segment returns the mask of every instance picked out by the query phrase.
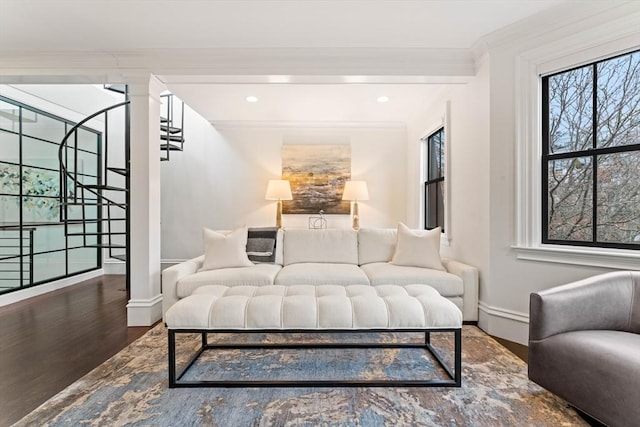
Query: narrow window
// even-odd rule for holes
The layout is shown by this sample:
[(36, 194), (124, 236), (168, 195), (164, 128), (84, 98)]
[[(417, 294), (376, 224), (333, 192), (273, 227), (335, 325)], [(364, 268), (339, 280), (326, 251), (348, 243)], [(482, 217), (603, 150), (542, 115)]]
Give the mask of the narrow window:
[(425, 138), (426, 146), (426, 179), (424, 185), (424, 198), (425, 204), (424, 216), (425, 220), (424, 229), (430, 229), (440, 227), (444, 232), (444, 222), (445, 214), (444, 209), (445, 153), (445, 147), (444, 126)]
[(543, 77), (542, 132), (543, 141), (542, 164), (542, 217), (543, 243), (628, 249), (640, 249), (640, 50)]

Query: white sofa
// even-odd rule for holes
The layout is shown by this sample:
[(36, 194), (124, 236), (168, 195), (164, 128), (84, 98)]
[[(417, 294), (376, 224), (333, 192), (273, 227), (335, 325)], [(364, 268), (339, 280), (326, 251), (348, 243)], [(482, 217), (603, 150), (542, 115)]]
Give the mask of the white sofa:
[(358, 231), (343, 229), (310, 230), (306, 229), (283, 229), (278, 231), (275, 252), (275, 262), (239, 267), (202, 270), (205, 255), (185, 261), (165, 269), (162, 273), (163, 305), (163, 320), (167, 310), (180, 299), (189, 296), (197, 288), (207, 285), (240, 286), (299, 285), (348, 285), (361, 284), (373, 286), (387, 284), (401, 285), (426, 284), (431, 286), (461, 309), (464, 321), (478, 321), (478, 273), (476, 268), (454, 260), (438, 259), (437, 263), (442, 269), (400, 265), (395, 260), (398, 231), (394, 229), (364, 228)]

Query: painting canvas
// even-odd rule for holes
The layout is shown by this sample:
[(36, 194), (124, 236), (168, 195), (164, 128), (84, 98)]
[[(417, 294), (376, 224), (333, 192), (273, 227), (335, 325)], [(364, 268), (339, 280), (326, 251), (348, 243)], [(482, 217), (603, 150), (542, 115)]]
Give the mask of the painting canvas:
[(282, 179), (290, 181), (293, 200), (283, 202), (283, 214), (317, 214), (322, 210), (326, 214), (350, 214), (350, 201), (341, 201), (345, 183), (350, 179), (351, 169), (351, 149), (349, 145), (283, 145), (282, 154)]

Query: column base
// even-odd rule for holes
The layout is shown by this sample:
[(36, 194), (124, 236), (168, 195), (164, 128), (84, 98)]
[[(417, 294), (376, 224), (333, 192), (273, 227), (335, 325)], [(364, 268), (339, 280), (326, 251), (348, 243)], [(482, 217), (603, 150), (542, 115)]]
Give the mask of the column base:
[(131, 327), (134, 326), (151, 326), (162, 318), (162, 295), (160, 294), (149, 300), (143, 299), (130, 299), (127, 305), (127, 325)]

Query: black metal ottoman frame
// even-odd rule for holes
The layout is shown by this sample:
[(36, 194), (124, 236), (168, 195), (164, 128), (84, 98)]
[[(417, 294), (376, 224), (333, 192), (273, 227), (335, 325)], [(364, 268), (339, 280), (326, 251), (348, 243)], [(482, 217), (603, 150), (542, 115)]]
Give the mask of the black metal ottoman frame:
[[(168, 329), (168, 336), (169, 388), (186, 387), (345, 387), (461, 387), (461, 328), (446, 328), (444, 329), (325, 329), (315, 330), (303, 329), (299, 330), (287, 329), (232, 330), (206, 329)], [(264, 349), (267, 348), (295, 349), (300, 348), (423, 348), (432, 355), (439, 365), (447, 374), (448, 378), (444, 379), (417, 380), (413, 379), (385, 380), (243, 380), (209, 380), (187, 381), (182, 379), (187, 370), (192, 366), (204, 351), (219, 349)], [(209, 344), (207, 340), (207, 333), (325, 333), (389, 333), (392, 332), (425, 332), (425, 343), (302, 343), (290, 344), (286, 343), (268, 344)], [(176, 334), (194, 334), (201, 334), (202, 345), (191, 358), (183, 369), (177, 372), (176, 361)], [(454, 366), (453, 370), (446, 364), (436, 349), (431, 345), (430, 332), (452, 332), (454, 336)]]

